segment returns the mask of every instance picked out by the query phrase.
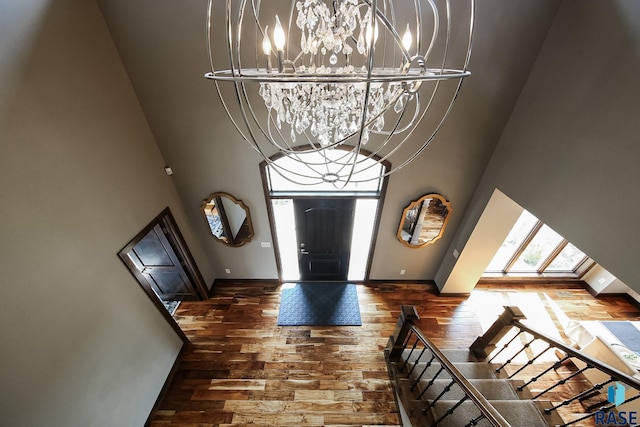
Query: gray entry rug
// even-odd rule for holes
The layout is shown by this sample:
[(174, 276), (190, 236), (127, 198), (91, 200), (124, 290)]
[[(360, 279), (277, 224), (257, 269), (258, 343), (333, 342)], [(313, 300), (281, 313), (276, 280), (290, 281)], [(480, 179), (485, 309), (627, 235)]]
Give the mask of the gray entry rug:
[(278, 322), (278, 326), (361, 326), (362, 324), (356, 286), (355, 284), (332, 283), (319, 282), (321, 283), (298, 283), (285, 286), (282, 291)]

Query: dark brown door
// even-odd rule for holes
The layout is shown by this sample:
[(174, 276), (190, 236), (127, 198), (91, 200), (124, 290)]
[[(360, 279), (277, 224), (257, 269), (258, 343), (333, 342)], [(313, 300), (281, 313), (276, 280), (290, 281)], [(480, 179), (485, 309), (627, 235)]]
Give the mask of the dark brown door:
[(207, 297), (207, 289), (201, 274), (181, 233), (170, 210), (166, 208), (142, 230), (119, 252), (119, 256), (154, 303), (160, 307), (165, 308), (160, 301), (191, 300), (198, 300)]
[(127, 255), (140, 273), (160, 298), (165, 301), (180, 300), (194, 300), (198, 299), (194, 285), (186, 272), (179, 258), (169, 242), (161, 225), (157, 223)]
[(168, 206), (131, 240), (118, 254), (131, 273), (153, 303), (185, 343), (190, 342), (162, 301), (181, 300), (199, 300), (206, 297), (207, 289), (202, 276)]
[(334, 198), (330, 199), (294, 199), (294, 206), (297, 238), (300, 246), (298, 252), (300, 275), (300, 279), (304, 281), (346, 281), (349, 263), (354, 211), (355, 199), (345, 198)]

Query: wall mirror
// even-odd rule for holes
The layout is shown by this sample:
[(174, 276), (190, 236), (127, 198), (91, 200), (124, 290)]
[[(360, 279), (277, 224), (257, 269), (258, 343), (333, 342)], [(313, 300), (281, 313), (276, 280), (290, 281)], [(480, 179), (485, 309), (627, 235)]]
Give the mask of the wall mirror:
[(250, 241), (253, 236), (253, 229), (249, 209), (244, 203), (227, 193), (222, 192), (212, 193), (209, 198), (203, 201), (202, 210), (212, 235), (221, 242), (231, 246), (241, 246)]
[(438, 194), (427, 194), (416, 200), (411, 202), (403, 211), (397, 234), (398, 239), (404, 244), (409, 247), (414, 248), (422, 247), (435, 242), (443, 235), (452, 210), (451, 205), (445, 198)]

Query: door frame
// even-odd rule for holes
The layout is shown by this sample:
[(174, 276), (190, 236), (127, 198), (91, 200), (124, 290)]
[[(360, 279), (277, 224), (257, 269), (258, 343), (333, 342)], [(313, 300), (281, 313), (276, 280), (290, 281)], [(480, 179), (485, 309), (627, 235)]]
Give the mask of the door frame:
[[(364, 279), (358, 282), (368, 282), (375, 250), (377, 239), (389, 178), (388, 174), (383, 177), (379, 192), (375, 196), (369, 193), (360, 195), (352, 193), (348, 196), (340, 196), (338, 191), (332, 193), (322, 192), (314, 192), (311, 185), (309, 192), (272, 195), (270, 191), (267, 169), (269, 163), (285, 156), (281, 153), (277, 153), (269, 157), (269, 161), (263, 160), (259, 165), (264, 196), (266, 204), (278, 275), (278, 281), (283, 282), (282, 266), (280, 255), (279, 245), (275, 225), (275, 219), (271, 200), (280, 199), (315, 198), (322, 197), (329, 198), (334, 197), (338, 198), (347, 197), (355, 199), (378, 199), (377, 210), (374, 221), (371, 244), (366, 266)], [(364, 149), (360, 149), (359, 153), (364, 156), (370, 157), (383, 165), (386, 174), (391, 168), (391, 163), (387, 160), (383, 160), (379, 155), (375, 155), (369, 151)], [(306, 145), (296, 148), (302, 150), (314, 147)], [(339, 146), (334, 149), (348, 150), (347, 148)]]
[(139, 242), (157, 225), (161, 225), (170, 244), (179, 259), (184, 263), (182, 265), (186, 273), (192, 281), (199, 301), (207, 297), (207, 292), (204, 280), (178, 226), (168, 206), (146, 226), (122, 249), (118, 253), (119, 257), (135, 278), (138, 283), (152, 302), (171, 326), (185, 343), (190, 343), (188, 338), (167, 310), (160, 299), (145, 278), (139, 271), (133, 263), (128, 255)]

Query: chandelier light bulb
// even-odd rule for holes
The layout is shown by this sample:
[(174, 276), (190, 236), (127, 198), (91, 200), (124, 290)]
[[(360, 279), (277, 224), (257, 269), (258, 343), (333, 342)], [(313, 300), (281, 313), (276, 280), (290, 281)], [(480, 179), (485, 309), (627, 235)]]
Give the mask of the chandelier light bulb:
[(409, 51), (412, 45), (413, 39), (410, 29), (410, 27), (408, 23), (407, 22), (406, 30), (403, 36), (402, 41), (403, 46), (405, 50)]
[(275, 15), (275, 26), (273, 34), (274, 42), (277, 51), (284, 51), (285, 41), (285, 34), (278, 15)]
[(262, 46), (264, 54), (268, 56), (269, 55), (271, 54), (271, 49), (272, 51), (271, 43), (268, 34), (268, 26), (265, 27), (263, 42), (262, 40)]
[[(370, 46), (373, 44), (375, 44), (378, 38), (378, 33), (379, 33), (377, 24), (374, 21), (374, 24), (371, 24), (367, 26), (366, 33), (366, 37), (367, 45)], [(373, 27), (373, 32), (372, 29), (372, 25)]]

